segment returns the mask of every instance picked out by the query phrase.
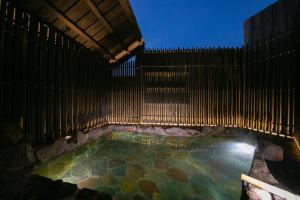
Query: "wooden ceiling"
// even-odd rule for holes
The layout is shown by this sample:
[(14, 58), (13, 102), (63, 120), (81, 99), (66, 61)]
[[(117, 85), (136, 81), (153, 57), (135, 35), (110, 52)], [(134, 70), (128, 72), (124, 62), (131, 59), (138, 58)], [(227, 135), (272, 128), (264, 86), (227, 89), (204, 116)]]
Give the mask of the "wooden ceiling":
[(129, 55), (144, 44), (141, 33), (130, 5), (129, 0), (20, 0), (19, 2), (23, 7), (39, 17), (46, 22), (54, 26), (59, 30), (63, 32), (70, 37), (74, 39), (88, 48), (98, 52), (111, 63), (116, 62), (124, 57)]

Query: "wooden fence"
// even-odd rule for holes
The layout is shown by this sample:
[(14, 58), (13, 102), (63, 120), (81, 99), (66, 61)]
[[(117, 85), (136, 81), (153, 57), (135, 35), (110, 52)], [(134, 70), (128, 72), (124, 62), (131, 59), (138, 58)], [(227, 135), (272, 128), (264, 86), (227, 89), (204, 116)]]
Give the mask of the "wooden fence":
[(243, 81), (243, 106), (242, 110), (243, 122), (242, 126), (249, 128), (270, 132), (292, 136), (294, 134), (295, 88), (295, 74), (296, 64), (294, 63), (296, 54), (293, 33), (288, 31), (285, 35), (276, 35), (261, 42), (256, 43), (251, 46), (246, 46), (244, 49), (243, 72), (244, 76)]
[(112, 112), (108, 118), (110, 123), (166, 125), (191, 126), (205, 126), (218, 125), (240, 127), (290, 136), (294, 135), (294, 125), (295, 89), (294, 82), (295, 66), (293, 62), (295, 54), (293, 42), (293, 33), (287, 33), (283, 35), (278, 35), (252, 45), (241, 48), (212, 48), (165, 50), (147, 50), (141, 53), (137, 57), (136, 63), (132, 62), (121, 65), (112, 72)]
[(141, 124), (187, 126), (204, 126), (219, 125), (241, 127), (291, 136), (294, 134), (295, 83), (294, 44), (293, 33), (289, 32), (283, 35), (277, 35), (251, 45), (240, 48), (215, 48), (160, 50), (147, 50), (138, 54), (135, 61), (126, 62), (118, 66), (110, 66), (102, 59), (52, 27), (45, 24), (33, 16), (16, 8), (5, 0), (0, 1), (0, 121), (22, 122), (30, 140), (33, 144), (51, 142), (57, 137), (72, 134), (79, 130), (83, 131), (108, 124)]
[(23, 123), (29, 139), (34, 143), (39, 143), (50, 142), (55, 138), (59, 136), (63, 136), (79, 130), (85, 130), (102, 125), (107, 123), (106, 114), (109, 103), (109, 95), (108, 91), (109, 87), (109, 74), (108, 66), (100, 57), (93, 54), (88, 50), (80, 45), (72, 39), (67, 37), (52, 27), (48, 26), (33, 16), (17, 8), (13, 5), (5, 0), (1, 0), (0, 15), (0, 117), (0, 121), (19, 122)]

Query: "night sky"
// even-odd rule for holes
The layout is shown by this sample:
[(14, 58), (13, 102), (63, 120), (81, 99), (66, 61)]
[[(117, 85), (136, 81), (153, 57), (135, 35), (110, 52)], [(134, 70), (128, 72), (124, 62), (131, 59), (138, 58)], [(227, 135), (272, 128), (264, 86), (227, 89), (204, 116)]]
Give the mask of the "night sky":
[(190, 47), (196, 47), (241, 46), (243, 43), (243, 22), (248, 18), (269, 5), (275, 2), (275, 0), (130, 0), (136, 17), (143, 36), (145, 40), (146, 48), (167, 48)]

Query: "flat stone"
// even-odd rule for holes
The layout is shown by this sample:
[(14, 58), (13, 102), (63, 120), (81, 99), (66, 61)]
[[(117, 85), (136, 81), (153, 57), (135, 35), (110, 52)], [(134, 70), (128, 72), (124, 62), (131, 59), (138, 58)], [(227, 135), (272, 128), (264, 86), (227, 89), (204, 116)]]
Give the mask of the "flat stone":
[(108, 165), (107, 167), (107, 161), (105, 160), (95, 160), (97, 161), (92, 161), (92, 166), (91, 164), (92, 170), (91, 172), (92, 176), (100, 176), (104, 174), (105, 173), (106, 173)]
[(168, 158), (172, 156), (172, 154), (167, 152), (160, 152), (157, 156), (158, 159), (164, 159)]
[(72, 176), (73, 176), (79, 179), (84, 179), (90, 176), (91, 174), (91, 169), (89, 163), (90, 162), (85, 162), (77, 165), (73, 168), (72, 168), (70, 172)]
[(109, 185), (114, 185), (118, 183), (116, 178), (113, 176), (112, 171), (113, 170), (110, 170), (102, 176), (102, 180), (104, 184)]
[(140, 182), (139, 180), (139, 185), (140, 191), (144, 193), (147, 197), (151, 198), (157, 194), (160, 194), (160, 192), (156, 184), (153, 182), (149, 180), (141, 180)]
[(160, 185), (161, 197), (161, 199), (172, 200), (181, 200), (181, 198), (180, 194), (173, 183), (174, 182), (167, 182), (165, 183)]
[(144, 168), (142, 166), (135, 164), (131, 164), (133, 165), (128, 165), (127, 172), (128, 175), (136, 179), (144, 178), (146, 173)]
[(149, 171), (146, 175), (144, 179), (150, 180), (157, 184), (158, 185), (165, 184), (163, 183), (169, 182), (169, 180), (167, 176), (165, 175), (164, 171), (155, 169), (151, 169), (153, 170), (149, 170)]
[(168, 162), (164, 161), (166, 160), (156, 159), (154, 162), (154, 163), (155, 168), (162, 170), (167, 169), (169, 166)]
[(113, 176), (125, 176), (127, 170), (127, 166), (125, 165), (119, 165), (121, 166), (117, 166), (112, 169), (112, 172)]
[(54, 163), (54, 164), (49, 166), (49, 170), (47, 175), (46, 176), (56, 180), (56, 179), (60, 179), (73, 167), (73, 163), (71, 160), (69, 163), (59, 162)]
[(133, 179), (127, 178), (125, 178), (121, 180), (120, 185), (121, 190), (127, 195), (131, 195), (135, 192), (137, 191), (137, 184)]
[(127, 161), (131, 162), (129, 161), (133, 161), (137, 160), (137, 157), (133, 155), (129, 155), (127, 158)]
[(189, 178), (188, 177), (182, 170), (174, 168), (170, 168), (166, 171), (166, 175), (172, 180), (184, 183), (187, 182), (188, 182)]
[(112, 159), (114, 160), (110, 160), (109, 163), (109, 168), (112, 168), (116, 166), (121, 165), (126, 163), (124, 160), (120, 159)]

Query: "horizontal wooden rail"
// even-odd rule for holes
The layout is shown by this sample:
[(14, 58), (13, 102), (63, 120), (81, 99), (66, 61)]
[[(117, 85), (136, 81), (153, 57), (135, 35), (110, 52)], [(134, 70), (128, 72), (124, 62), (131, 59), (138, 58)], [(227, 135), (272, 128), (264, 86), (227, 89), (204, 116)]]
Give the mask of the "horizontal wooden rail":
[(285, 199), (290, 200), (300, 200), (300, 196), (294, 194), (285, 190), (279, 188), (271, 185), (262, 181), (259, 180), (251, 177), (244, 174), (241, 174), (241, 180), (245, 182), (249, 183), (253, 185), (270, 193)]

